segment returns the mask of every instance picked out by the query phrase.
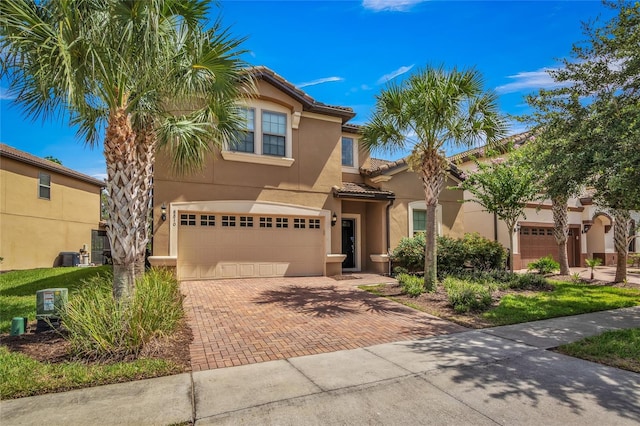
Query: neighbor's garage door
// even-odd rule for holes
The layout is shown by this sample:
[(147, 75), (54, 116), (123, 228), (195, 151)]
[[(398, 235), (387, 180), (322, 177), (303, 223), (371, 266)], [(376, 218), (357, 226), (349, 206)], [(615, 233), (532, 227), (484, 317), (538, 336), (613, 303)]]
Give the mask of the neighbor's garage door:
[(299, 217), (209, 213), (202, 213), (180, 213), (178, 237), (178, 277), (183, 280), (196, 279), (322, 275), (324, 271), (323, 231), (320, 217)]
[(523, 226), (520, 230), (520, 250), (522, 262), (522, 268), (527, 268), (528, 264), (537, 260), (544, 256), (551, 255), (557, 260), (558, 247), (553, 234), (553, 227), (537, 227)]

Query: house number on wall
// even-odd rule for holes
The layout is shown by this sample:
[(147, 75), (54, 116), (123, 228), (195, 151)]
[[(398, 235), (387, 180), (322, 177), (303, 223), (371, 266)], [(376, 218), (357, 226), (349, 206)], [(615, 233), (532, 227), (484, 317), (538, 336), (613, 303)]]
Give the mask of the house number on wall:
[(175, 209), (172, 213), (173, 218), (173, 222), (172, 226), (176, 226), (176, 212)]

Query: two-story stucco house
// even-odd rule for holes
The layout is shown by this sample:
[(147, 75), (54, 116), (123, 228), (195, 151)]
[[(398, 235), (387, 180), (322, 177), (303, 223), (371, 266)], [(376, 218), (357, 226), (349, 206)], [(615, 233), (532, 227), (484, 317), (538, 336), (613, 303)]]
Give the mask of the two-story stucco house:
[(0, 265), (1, 271), (55, 266), (61, 252), (78, 252), (85, 246), (89, 256), (90, 245), (98, 236), (100, 217), (100, 195), (104, 182), (52, 162), (13, 148), (4, 144), (0, 144), (0, 255), (3, 259)]
[[(518, 222), (515, 230), (509, 231), (504, 223), (484, 210), (478, 203), (466, 202), (464, 206), (464, 232), (476, 232), (487, 238), (499, 241), (504, 247), (509, 247), (509, 238), (513, 239), (515, 269), (526, 269), (528, 264), (542, 257), (549, 255), (558, 260), (558, 247), (553, 234), (554, 222), (551, 207), (551, 199), (542, 202), (528, 203), (525, 214)], [(582, 196), (569, 199), (568, 206), (569, 234), (567, 242), (567, 253), (570, 267), (585, 266), (585, 258), (601, 258), (604, 265), (615, 265), (617, 260), (614, 244), (613, 219), (608, 213), (594, 202), (589, 192), (585, 190)], [(458, 168), (468, 173), (476, 168), (475, 161), (486, 161), (483, 155), (484, 147), (480, 147), (453, 156), (449, 159), (456, 164)], [(511, 145), (516, 149), (526, 143), (535, 143), (535, 139), (529, 131), (505, 139), (498, 144)], [(632, 212), (632, 230), (640, 220), (640, 212)], [(639, 248), (636, 239), (632, 239), (629, 248), (630, 252), (636, 252)], [(473, 196), (466, 191), (463, 199), (468, 200)]]
[[(358, 126), (348, 123), (355, 115), (351, 109), (321, 104), (269, 69), (260, 67), (254, 69), (259, 95), (245, 105), (247, 127), (243, 141), (211, 155), (204, 169), (199, 173), (184, 177), (171, 176), (167, 159), (160, 154), (154, 171), (154, 231), (152, 264), (176, 266), (179, 279), (203, 279), (233, 277), (262, 277), (296, 275), (337, 275), (345, 271), (388, 272), (388, 252), (403, 237), (425, 229), (425, 208), (424, 197), (418, 178), (407, 170), (406, 163), (375, 160), (359, 146)], [(464, 233), (462, 205), (457, 200), (459, 192), (444, 190), (438, 212), (441, 233), (460, 236)]]

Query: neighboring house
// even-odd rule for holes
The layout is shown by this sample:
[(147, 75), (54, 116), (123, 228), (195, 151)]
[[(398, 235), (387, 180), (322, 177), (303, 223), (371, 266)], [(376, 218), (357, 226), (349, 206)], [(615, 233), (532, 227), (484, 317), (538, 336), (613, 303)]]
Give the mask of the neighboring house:
[[(252, 71), (257, 79), (258, 95), (246, 105), (247, 128), (240, 143), (212, 154), (201, 172), (188, 176), (178, 177), (171, 174), (167, 157), (160, 151), (154, 172), (153, 265), (176, 266), (179, 279), (196, 279), (301, 275), (338, 275), (345, 271), (388, 272), (388, 253), (403, 237), (425, 229), (424, 194), (416, 174), (408, 172), (405, 161), (389, 162), (373, 159), (359, 144), (359, 127), (348, 123), (355, 115), (351, 109), (321, 104), (269, 69), (259, 66)], [(457, 191), (444, 190), (438, 210), (439, 232), (459, 237), (464, 233), (463, 208)], [(455, 169), (448, 185), (457, 184)]]
[(0, 271), (57, 266), (61, 262), (60, 252), (70, 252), (79, 253), (84, 247), (88, 253), (92, 243), (101, 240), (99, 227), (100, 215), (100, 195), (104, 182), (82, 174), (53, 162), (29, 154), (0, 143), (0, 255), (3, 259), (0, 265)]
[[(509, 237), (513, 238), (514, 256), (514, 269), (526, 269), (528, 264), (546, 255), (551, 255), (558, 261), (558, 247), (553, 234), (554, 224), (550, 199), (542, 202), (529, 203), (525, 211), (525, 217), (520, 218), (514, 232), (509, 232), (503, 222), (484, 210), (479, 204), (472, 202), (464, 202), (464, 216), (465, 232), (477, 232), (487, 238), (499, 241), (505, 247), (509, 247)], [(586, 192), (581, 197), (571, 198), (568, 203), (569, 235), (567, 242), (568, 261), (571, 267), (585, 266), (585, 258), (601, 258), (604, 265), (616, 265), (616, 257), (614, 245), (613, 219), (606, 211), (594, 203), (592, 197)], [(452, 156), (450, 160), (456, 164), (458, 168), (468, 173), (476, 167), (474, 160), (484, 161), (484, 146)], [(534, 143), (535, 139), (529, 131), (505, 139), (497, 144), (505, 146), (509, 145), (516, 149), (526, 143)], [(632, 212), (633, 227), (640, 222), (640, 212)], [(630, 244), (630, 252), (638, 252), (638, 244), (635, 238)], [(465, 200), (470, 199), (470, 193), (465, 192), (464, 196)]]

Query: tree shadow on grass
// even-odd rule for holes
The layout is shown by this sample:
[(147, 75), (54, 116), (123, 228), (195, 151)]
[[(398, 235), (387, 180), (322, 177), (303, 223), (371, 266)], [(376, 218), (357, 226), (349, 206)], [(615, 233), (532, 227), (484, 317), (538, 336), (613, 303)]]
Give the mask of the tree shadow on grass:
[[(67, 288), (72, 291), (82, 286), (83, 281), (95, 276), (99, 275), (104, 277), (109, 275), (111, 270), (111, 266), (103, 266), (99, 267), (73, 268), (55, 268), (50, 270), (56, 273), (49, 275), (46, 273), (51, 269), (43, 269), (42, 274), (38, 275), (38, 270), (22, 271), (14, 271), (0, 275), (0, 296), (29, 296), (33, 295), (35, 304), (35, 295), (38, 290), (50, 288)], [(18, 276), (23, 274), (27, 278), (32, 273), (35, 278), (31, 280)], [(17, 283), (11, 281), (15, 279)]]

